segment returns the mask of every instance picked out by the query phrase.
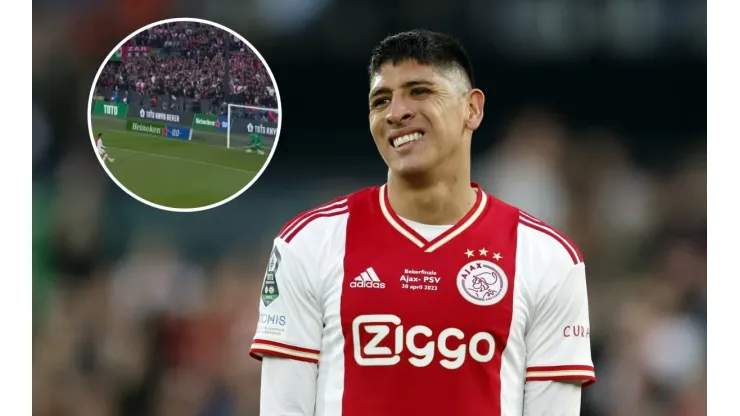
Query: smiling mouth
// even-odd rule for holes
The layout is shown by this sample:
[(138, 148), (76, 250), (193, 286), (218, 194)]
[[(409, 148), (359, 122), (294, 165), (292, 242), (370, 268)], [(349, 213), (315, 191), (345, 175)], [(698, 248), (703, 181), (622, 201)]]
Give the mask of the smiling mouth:
[(392, 146), (397, 149), (405, 145), (416, 141), (422, 138), (424, 134), (420, 132), (416, 132), (404, 135), (391, 140)]

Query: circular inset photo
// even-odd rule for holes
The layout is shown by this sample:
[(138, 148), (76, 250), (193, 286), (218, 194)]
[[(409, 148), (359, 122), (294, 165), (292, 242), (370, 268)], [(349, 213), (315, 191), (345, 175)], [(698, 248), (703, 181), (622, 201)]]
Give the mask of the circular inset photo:
[(268, 165), (276, 149), (282, 121), (280, 94), (274, 76), (259, 51), (237, 33), (219, 24), (200, 19), (180, 18), (156, 22), (134, 32), (113, 49), (98, 71), (91, 89), (88, 123), (94, 149), (102, 165), (114, 182), (135, 199), (152, 207), (174, 212), (195, 212), (217, 207), (237, 197), (257, 181)]

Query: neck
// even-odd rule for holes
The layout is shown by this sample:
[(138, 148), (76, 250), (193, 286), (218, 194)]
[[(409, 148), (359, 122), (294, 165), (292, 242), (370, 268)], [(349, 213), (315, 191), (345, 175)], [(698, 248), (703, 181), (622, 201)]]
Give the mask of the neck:
[(477, 196), (470, 183), (470, 173), (467, 167), (462, 164), (457, 166), (453, 172), (444, 172), (440, 169), (435, 172), (419, 177), (402, 176), (390, 171), (388, 178), (387, 188), (390, 205), (394, 212), (398, 215), (409, 220), (430, 225), (453, 225), (465, 216), (474, 206)]

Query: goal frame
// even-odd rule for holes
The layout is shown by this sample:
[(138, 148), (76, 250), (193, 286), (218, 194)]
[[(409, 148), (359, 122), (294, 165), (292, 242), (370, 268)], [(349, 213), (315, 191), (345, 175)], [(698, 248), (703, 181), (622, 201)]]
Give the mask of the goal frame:
[(228, 103), (227, 106), (227, 118), (228, 126), (227, 124), (226, 146), (228, 149), (232, 149), (231, 142), (232, 111), (232, 107), (242, 108), (250, 110), (267, 111), (276, 112), (280, 118), (280, 110), (276, 108), (271, 108), (245, 105)]

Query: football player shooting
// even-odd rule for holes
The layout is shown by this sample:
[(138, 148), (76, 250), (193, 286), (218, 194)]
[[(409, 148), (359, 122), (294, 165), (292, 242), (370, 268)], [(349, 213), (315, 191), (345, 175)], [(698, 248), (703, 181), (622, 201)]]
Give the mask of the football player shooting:
[(470, 139), (483, 120), (484, 92), (476, 88), (470, 62), (461, 44), (446, 35), (423, 31), (411, 31), (388, 37), (374, 49), (370, 63), (369, 119), (371, 134), (389, 170), (386, 184), (362, 190), (301, 214), (284, 226), (275, 240), (263, 286), (258, 326), (250, 354), (262, 360), (261, 415), (385, 415), (579, 415), (582, 386), (595, 380), (589, 341), (589, 313), (584, 262), (574, 242), (543, 222), (485, 192), (470, 179)]
[(114, 162), (114, 159), (109, 156), (105, 147), (103, 144), (102, 139), (103, 134), (102, 133), (98, 133), (95, 140), (95, 145), (98, 152), (104, 161)]

